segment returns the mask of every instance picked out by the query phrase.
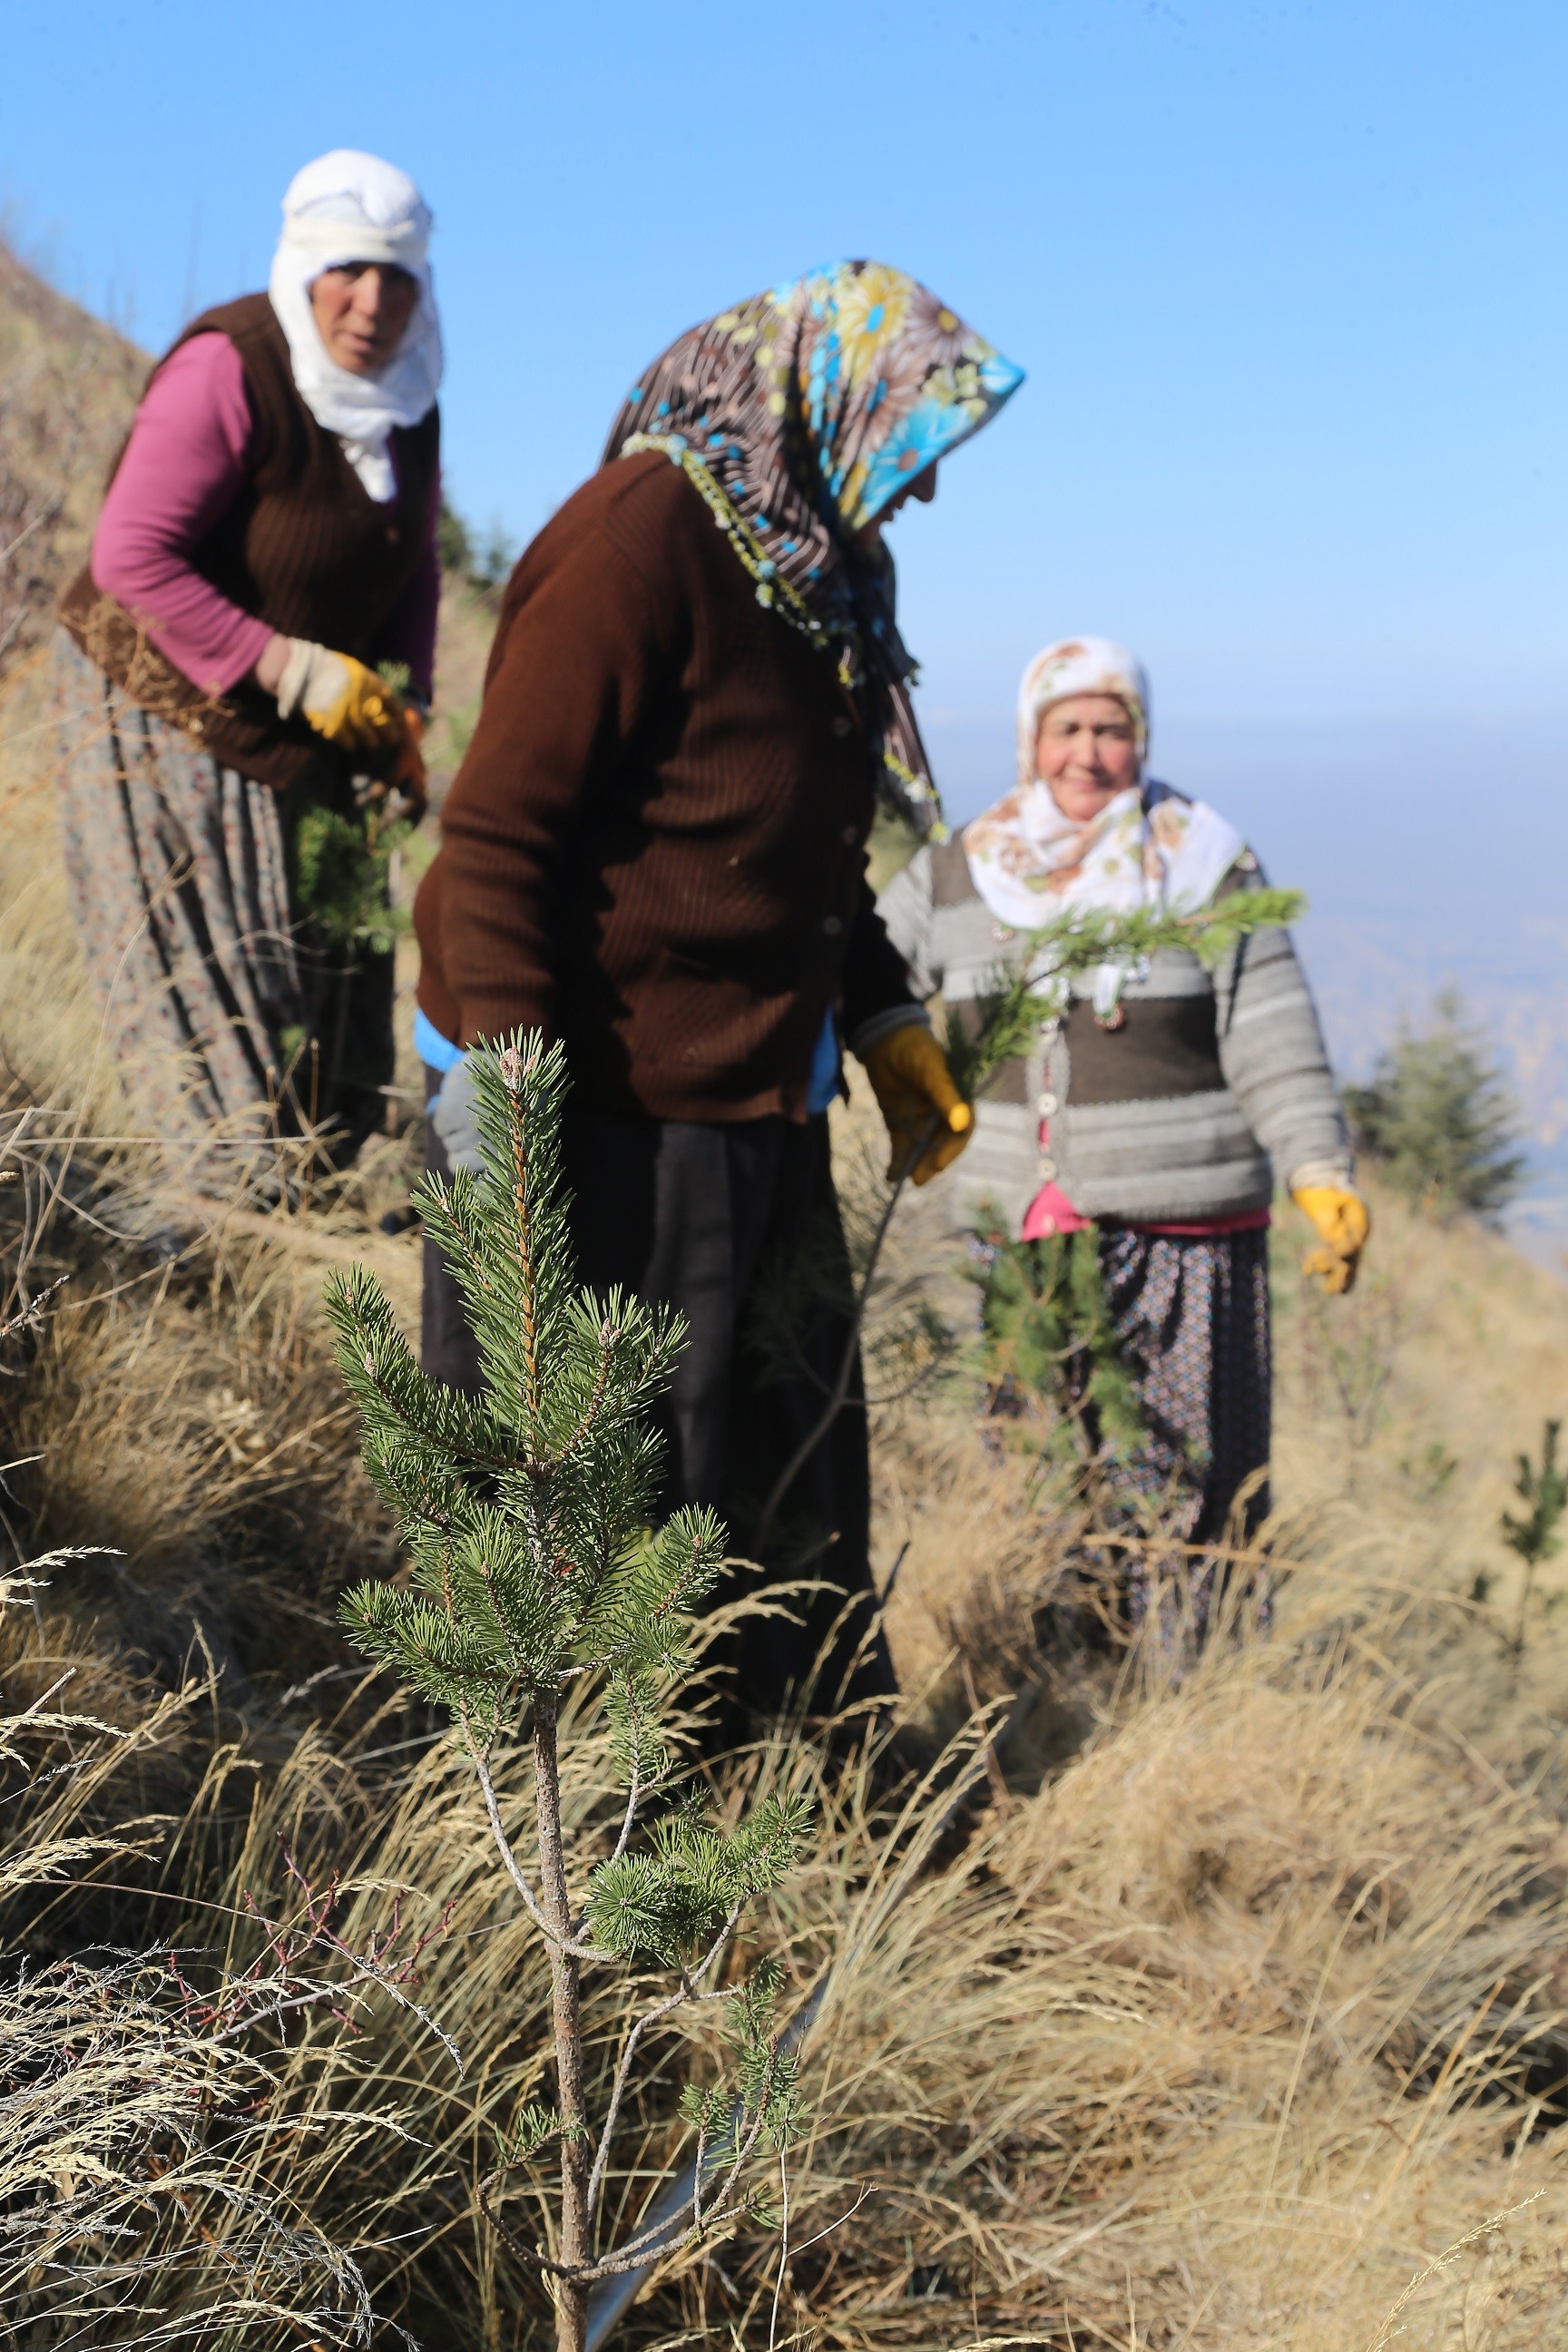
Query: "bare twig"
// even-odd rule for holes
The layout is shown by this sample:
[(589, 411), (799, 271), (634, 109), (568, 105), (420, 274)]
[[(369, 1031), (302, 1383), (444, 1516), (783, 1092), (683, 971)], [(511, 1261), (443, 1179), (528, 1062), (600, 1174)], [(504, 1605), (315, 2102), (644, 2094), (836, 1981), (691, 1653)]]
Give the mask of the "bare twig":
[(795, 1479), (836, 1421), (846, 1402), (858, 1359), (859, 1339), (881, 1252), (896, 1209), (910, 1173), (939, 1131), (942, 1115), (933, 1112), (924, 1124), (906, 1155), (906, 1160), (890, 1191), (871, 1242), (862, 1278), (855, 1297), (837, 1378), (821, 1414), (793, 1453), (766, 1497), (758, 1523), (755, 1542), (758, 1552), (765, 1551), (780, 1507)]
[(568, 1935), (563, 1937), (549, 1921), (516, 1857), (501, 1822), (498, 1798), (486, 1758), (474, 1740), (470, 1727), (465, 1720), (463, 1727), (465, 1740), (480, 1785), (492, 1837), (510, 1877), (520, 1894), (533, 1922), (552, 1946), (577, 1958), (596, 1958), (604, 1957), (594, 1946), (578, 1943)]
[(676, 2010), (695, 2001), (721, 1998), (723, 1993), (700, 1993), (696, 1988), (717, 1961), (734, 1929), (742, 1906), (735, 1903), (703, 1958), (691, 1970), (682, 1969), (679, 1990), (644, 2012), (628, 2030), (615, 2075), (609, 2104), (597, 2147), (588, 2192), (590, 2221), (596, 2216), (603, 2181), (636, 2048), (646, 2031)]

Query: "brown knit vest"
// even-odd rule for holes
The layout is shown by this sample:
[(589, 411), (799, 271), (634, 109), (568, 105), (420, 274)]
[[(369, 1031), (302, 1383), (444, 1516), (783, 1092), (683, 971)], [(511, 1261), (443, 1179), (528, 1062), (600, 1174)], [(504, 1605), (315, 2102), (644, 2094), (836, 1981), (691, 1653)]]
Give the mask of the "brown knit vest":
[[(206, 311), (184, 331), (170, 352), (199, 332), (222, 331), (237, 346), (265, 440), (263, 458), (244, 490), (193, 556), (194, 568), (226, 597), (282, 634), (318, 642), (368, 662), (384, 622), (419, 568), (426, 548), (430, 495), (438, 457), (439, 416), (435, 407), (416, 426), (394, 433), (398, 493), (386, 506), (372, 501), (334, 435), (319, 425), (295, 388), (286, 338), (267, 294), (254, 294)], [(323, 748), (303, 719), (281, 720), (272, 698), (247, 678), (218, 698), (205, 694), (153, 646), (143, 624), (96, 587), (86, 566), (61, 599), (60, 618), (79, 645), (132, 700), (179, 724), (217, 759), (249, 777), (281, 789)]]

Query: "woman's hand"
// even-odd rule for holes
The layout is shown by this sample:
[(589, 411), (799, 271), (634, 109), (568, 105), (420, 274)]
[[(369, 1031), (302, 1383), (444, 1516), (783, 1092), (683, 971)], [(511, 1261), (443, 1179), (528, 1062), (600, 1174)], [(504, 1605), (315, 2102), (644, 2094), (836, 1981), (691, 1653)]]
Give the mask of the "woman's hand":
[(1309, 1252), (1303, 1260), (1303, 1275), (1321, 1277), (1325, 1292), (1342, 1296), (1353, 1288), (1360, 1255), (1370, 1234), (1370, 1213), (1364, 1200), (1348, 1185), (1327, 1183), (1310, 1183), (1291, 1187), (1291, 1198), (1321, 1234), (1321, 1246)]
[(257, 666), (258, 677), (278, 642), (288, 649), (274, 688), (280, 715), (287, 719), (297, 712), (325, 740), (347, 751), (372, 751), (402, 745), (407, 734), (407, 713), (400, 698), (372, 670), (353, 657), (305, 640), (275, 638)]
[(289, 653), (291, 640), (279, 634), (274, 634), (254, 666), (252, 674), (258, 685), (275, 698)]
[(888, 1177), (890, 1182), (910, 1172), (916, 1186), (923, 1185), (954, 1160), (968, 1144), (974, 1114), (957, 1091), (940, 1045), (923, 1022), (910, 1022), (874, 1040), (860, 1055), (888, 1129), (891, 1149)]

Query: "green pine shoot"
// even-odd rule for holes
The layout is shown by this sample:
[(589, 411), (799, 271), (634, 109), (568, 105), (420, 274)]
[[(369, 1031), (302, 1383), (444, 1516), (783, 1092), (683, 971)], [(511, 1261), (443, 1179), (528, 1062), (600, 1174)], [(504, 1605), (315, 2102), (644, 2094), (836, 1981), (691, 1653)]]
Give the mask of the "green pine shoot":
[(411, 926), (407, 910), (392, 903), (392, 866), (394, 858), (413, 835), (413, 825), (405, 818), (390, 818), (374, 809), (350, 816), (323, 806), (313, 806), (303, 813), (295, 836), (296, 887), (299, 907), (332, 945), (348, 952), (389, 953)]
[(1193, 914), (1176, 914), (1147, 908), (1121, 913), (1091, 908), (1068, 910), (1031, 934), (1023, 935), (1017, 959), (999, 967), (974, 999), (970, 1034), (950, 1017), (943, 1044), (955, 1082), (967, 1100), (977, 1100), (1005, 1061), (1027, 1053), (1038, 1033), (1059, 1016), (1067, 987), (1074, 976), (1107, 963), (1131, 966), (1163, 950), (1194, 952), (1207, 969), (1215, 969), (1240, 942), (1258, 930), (1284, 928), (1300, 919), (1307, 906), (1304, 893), (1288, 888), (1237, 889)]
[(1544, 1423), (1539, 1468), (1526, 1454), (1517, 1456), (1515, 1491), (1528, 1508), (1520, 1516), (1505, 1510), (1500, 1518), (1501, 1539), (1521, 1558), (1524, 1570), (1516, 1627), (1508, 1649), (1516, 1675), (1526, 1645), (1530, 1609), (1541, 1567), (1561, 1550), (1563, 1539), (1558, 1526), (1568, 1507), (1568, 1467), (1557, 1459), (1562, 1423), (1549, 1418)]
[(1091, 1227), (1032, 1242), (1015, 1241), (1006, 1234), (1005, 1218), (997, 1212), (983, 1217), (976, 1230), (986, 1244), (991, 1260), (983, 1279), (982, 1324), (989, 1373), (1051, 1407), (1060, 1427), (1071, 1433), (1080, 1462), (1091, 1459), (1101, 1438), (1122, 1450), (1134, 1446), (1145, 1433), (1135, 1382), (1111, 1324), (1100, 1259), (1098, 1233)]

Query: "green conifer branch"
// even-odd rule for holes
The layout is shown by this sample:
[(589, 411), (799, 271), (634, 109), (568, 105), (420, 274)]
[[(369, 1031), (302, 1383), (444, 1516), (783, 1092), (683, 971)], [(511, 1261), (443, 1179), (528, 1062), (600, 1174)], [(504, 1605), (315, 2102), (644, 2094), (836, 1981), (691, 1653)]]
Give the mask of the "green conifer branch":
[(1040, 1031), (1058, 1017), (1072, 978), (1105, 964), (1134, 965), (1163, 951), (1194, 952), (1206, 969), (1216, 969), (1243, 940), (1263, 929), (1284, 928), (1300, 919), (1308, 905), (1303, 892), (1269, 887), (1235, 890), (1193, 913), (1178, 914), (1147, 907), (1124, 912), (1093, 908), (1068, 910), (1037, 930), (1023, 935), (1016, 956), (997, 967), (973, 1002), (977, 1017), (972, 1034), (950, 1016), (943, 1045), (957, 1086), (967, 1100), (979, 1099), (1005, 1063), (1028, 1052)]
[(407, 909), (393, 905), (390, 887), (392, 860), (412, 836), (413, 825), (407, 819), (387, 817), (374, 810), (352, 815), (319, 804), (304, 810), (295, 834), (295, 887), (299, 907), (330, 942), (343, 950), (387, 954), (411, 925)]

